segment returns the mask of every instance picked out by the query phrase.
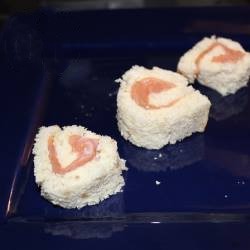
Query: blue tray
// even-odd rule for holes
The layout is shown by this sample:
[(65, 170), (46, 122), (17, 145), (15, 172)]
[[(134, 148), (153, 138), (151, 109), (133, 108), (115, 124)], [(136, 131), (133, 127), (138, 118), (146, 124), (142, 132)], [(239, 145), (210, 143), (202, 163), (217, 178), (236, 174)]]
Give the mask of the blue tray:
[[(135, 63), (147, 67), (157, 66), (175, 71), (179, 57), (197, 41), (205, 35), (223, 35), (237, 40), (242, 43), (246, 50), (250, 50), (247, 16), (250, 8), (190, 8), (174, 9), (119, 11), (58, 12), (44, 10), (36, 13), (19, 15), (9, 20), (1, 37), (1, 82), (4, 82), (2, 99), (7, 117), (1, 128), (7, 133), (3, 136), (3, 145), (7, 145), (3, 159), (4, 166), (1, 178), (3, 184), (1, 208), (1, 219), (9, 221), (64, 221), (75, 220), (83, 222), (91, 222), (153, 223), (174, 221), (179, 222), (196, 220), (200, 222), (215, 221), (246, 221), (250, 208), (250, 87), (245, 88), (230, 96), (223, 98), (212, 90), (196, 85), (199, 90), (210, 98), (213, 104), (210, 115), (207, 130), (202, 134), (196, 134), (174, 145), (167, 146), (160, 150), (147, 150), (136, 147), (123, 139), (118, 132), (116, 120), (116, 94), (119, 86), (113, 82)], [(114, 196), (98, 205), (84, 208), (80, 210), (67, 210), (54, 206), (42, 198), (34, 181), (33, 168), (33, 159), (31, 153), (34, 136), (39, 126), (54, 124), (64, 126), (73, 124), (82, 125), (98, 133), (110, 136), (117, 140), (121, 157), (127, 160), (128, 172), (124, 174), (126, 185), (123, 193)], [(160, 181), (161, 185), (156, 185), (156, 181)], [(229, 27), (227, 23), (235, 25)]]
[(250, 228), (249, 224), (236, 222), (230, 223), (196, 223), (192, 222), (176, 223), (147, 224), (143, 223), (132, 223), (123, 225), (120, 223), (97, 223), (69, 222), (51, 223), (47, 222), (43, 223), (36, 222), (28, 223), (19, 223), (15, 222), (0, 227), (1, 238), (6, 240), (6, 249), (49, 249), (61, 247), (59, 249), (100, 249), (115, 250), (119, 245), (119, 249), (129, 249), (133, 250), (142, 249), (168, 249), (179, 250), (183, 249), (192, 250), (196, 249), (209, 250), (244, 250), (249, 249), (250, 245), (249, 238), (249, 232)]

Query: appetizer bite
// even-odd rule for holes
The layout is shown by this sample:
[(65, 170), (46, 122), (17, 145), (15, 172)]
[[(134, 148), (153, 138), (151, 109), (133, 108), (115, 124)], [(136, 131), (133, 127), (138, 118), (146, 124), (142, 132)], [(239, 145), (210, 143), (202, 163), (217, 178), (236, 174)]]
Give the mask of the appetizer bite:
[(179, 61), (177, 68), (178, 72), (185, 76), (188, 79), (189, 83), (193, 83), (197, 79), (199, 83), (215, 90), (223, 96), (230, 94), (234, 94), (237, 90), (247, 85), (250, 73), (250, 56), (238, 42), (225, 38), (212, 36), (211, 38), (206, 37), (204, 38), (182, 56)]
[(187, 86), (188, 82), (185, 77), (177, 73), (155, 67), (148, 69), (138, 66), (134, 66), (124, 74), (121, 79), (116, 80), (121, 84), (117, 96), (117, 113), (118, 127), (122, 136), (138, 147), (143, 147), (149, 149), (159, 149), (168, 144), (173, 144), (181, 140), (195, 132), (203, 132), (206, 126), (208, 119), (208, 115), (211, 104), (207, 97), (202, 95), (199, 91), (195, 90), (191, 86)]
[(41, 195), (54, 204), (66, 208), (81, 208), (87, 205), (92, 205), (97, 204), (115, 193), (120, 192), (125, 183), (121, 171), (126, 169), (124, 162), (118, 155), (116, 141), (107, 136), (101, 136), (89, 131), (85, 128), (80, 126), (69, 126), (61, 128), (56, 126), (41, 127), (36, 137), (33, 150), (34, 158), (34, 172), (36, 182), (41, 189)]

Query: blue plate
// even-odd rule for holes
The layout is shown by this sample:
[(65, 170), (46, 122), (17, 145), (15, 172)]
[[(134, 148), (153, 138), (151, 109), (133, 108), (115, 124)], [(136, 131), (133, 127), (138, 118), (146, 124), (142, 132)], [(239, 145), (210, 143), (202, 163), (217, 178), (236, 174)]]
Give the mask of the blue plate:
[(14, 223), (10, 223), (0, 228), (1, 238), (6, 240), (7, 249), (49, 249), (61, 247), (60, 249), (107, 249), (116, 250), (118, 245), (120, 249), (130, 249), (134, 250), (141, 249), (169, 249), (178, 250), (185, 249), (220, 250), (224, 249), (229, 250), (244, 250), (249, 249), (250, 245), (249, 238), (249, 232), (250, 226), (246, 223), (194, 223), (189, 222), (181, 223), (157, 224), (144, 224), (132, 223), (125, 225), (115, 223), (103, 224), (105, 223), (61, 222), (51, 222), (41, 223), (37, 222), (27, 223)]
[[(179, 222), (199, 218), (199, 221), (222, 220), (246, 219), (250, 206), (250, 87), (243, 88), (235, 94), (223, 98), (215, 92), (196, 84), (195, 87), (212, 100), (212, 107), (206, 131), (201, 134), (197, 133), (174, 145), (167, 146), (159, 150), (148, 150), (136, 147), (122, 138), (117, 128), (116, 116), (116, 96), (119, 85), (114, 81), (133, 65), (137, 64), (147, 67), (157, 66), (175, 71), (178, 60), (183, 53), (202, 37), (216, 31), (218, 35), (223, 35), (240, 41), (248, 51), (250, 44), (244, 27), (235, 16), (235, 9), (224, 8), (223, 20), (218, 9), (197, 9), (178, 9), (119, 11), (99, 11), (64, 13), (42, 11), (28, 15), (21, 15), (10, 20), (2, 36), (1, 45), (2, 62), (1, 77), (7, 84), (5, 88), (6, 96), (2, 99), (9, 104), (9, 112), (17, 115), (23, 113), (15, 123), (14, 116), (8, 117), (9, 122), (2, 126), (7, 131), (2, 142), (8, 145), (12, 140), (15, 151), (7, 150), (7, 158), (3, 160), (11, 167), (3, 170), (6, 174), (4, 194), (5, 201), (1, 207), (2, 217), (10, 221), (69, 221), (67, 220), (118, 222), (165, 222), (173, 220)], [(62, 126), (77, 124), (84, 126), (97, 133), (110, 136), (117, 140), (120, 154), (127, 162), (128, 171), (124, 175), (126, 183), (123, 193), (115, 195), (96, 206), (67, 210), (53, 205), (40, 196), (40, 192), (34, 180), (33, 167), (33, 159), (31, 152), (34, 136), (39, 126), (47, 126), (55, 124)], [(220, 27), (234, 13), (232, 20), (242, 29), (239, 33), (231, 33), (225, 29), (224, 35), (207, 23), (207, 18), (211, 17), (212, 12)], [(67, 223), (59, 230), (56, 224), (46, 227), (45, 231), (51, 234), (64, 234), (73, 225)], [(7, 100), (11, 94), (16, 98), (14, 103)], [(198, 13), (195, 19), (190, 17), (190, 13)], [(203, 32), (199, 29), (199, 24), (203, 25)], [(19, 156), (16, 152), (17, 148), (21, 148)], [(248, 10), (240, 9), (242, 14)], [(9, 136), (9, 130), (14, 132)]]
[(92, 249), (117, 249), (117, 245), (121, 249), (172, 249), (176, 250), (187, 249), (219, 250), (223, 249), (232, 250), (242, 250), (249, 249), (250, 245), (249, 238), (249, 224), (243, 223), (188, 223), (146, 224), (131, 223), (127, 225), (122, 225), (119, 223), (107, 223), (59, 222), (51, 222), (41, 223), (37, 222), (27, 223), (16, 223), (7, 224), (0, 228), (1, 237), (5, 240), (9, 249), (52, 249), (60, 247), (60, 249), (77, 249), (81, 248)]

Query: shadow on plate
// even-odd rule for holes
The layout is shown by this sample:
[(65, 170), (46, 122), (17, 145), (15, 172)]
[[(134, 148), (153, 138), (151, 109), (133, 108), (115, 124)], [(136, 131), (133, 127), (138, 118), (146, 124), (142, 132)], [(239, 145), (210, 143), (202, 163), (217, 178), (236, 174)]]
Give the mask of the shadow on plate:
[(135, 168), (138, 170), (148, 172), (157, 172), (169, 170), (176, 170), (193, 164), (203, 159), (204, 151), (204, 138), (203, 134), (195, 134), (190, 137), (185, 139), (181, 142), (179, 142), (173, 145), (168, 145), (158, 150), (149, 150), (142, 148), (137, 147), (128, 142), (123, 140), (121, 147), (123, 156), (127, 161), (127, 166)]
[(230, 95), (224, 97), (215, 91), (211, 89), (204, 87), (200, 89), (202, 93), (208, 97), (212, 104), (209, 116), (215, 120), (218, 121), (222, 121), (227, 119), (234, 115), (236, 115), (242, 112), (246, 106), (248, 102), (248, 88), (243, 88), (238, 91), (234, 94), (230, 94)]

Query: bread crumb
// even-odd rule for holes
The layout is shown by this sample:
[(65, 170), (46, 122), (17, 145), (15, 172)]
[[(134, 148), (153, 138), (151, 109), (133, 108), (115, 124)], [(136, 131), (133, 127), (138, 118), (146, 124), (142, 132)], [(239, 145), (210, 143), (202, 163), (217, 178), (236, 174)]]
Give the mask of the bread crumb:
[(156, 185), (160, 185), (161, 183), (161, 182), (157, 180), (155, 181)]

